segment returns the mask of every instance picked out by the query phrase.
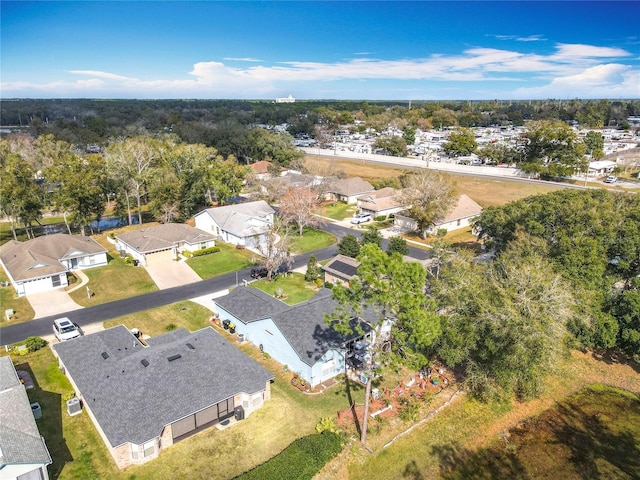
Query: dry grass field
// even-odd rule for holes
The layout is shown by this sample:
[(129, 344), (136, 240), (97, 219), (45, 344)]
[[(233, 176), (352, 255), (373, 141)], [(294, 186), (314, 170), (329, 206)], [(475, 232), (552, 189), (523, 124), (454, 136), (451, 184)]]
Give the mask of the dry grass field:
[[(496, 178), (478, 177), (445, 173), (453, 178), (457, 186), (459, 193), (465, 193), (483, 207), (504, 205), (509, 202), (533, 195), (547, 193), (560, 189), (561, 187), (544, 183), (529, 183)], [(350, 177), (358, 176), (368, 181), (378, 181), (385, 178), (397, 177), (408, 169), (370, 163), (364, 163), (360, 160), (352, 160), (322, 156), (309, 155), (304, 159), (312, 171), (319, 171), (334, 174), (341, 172)]]

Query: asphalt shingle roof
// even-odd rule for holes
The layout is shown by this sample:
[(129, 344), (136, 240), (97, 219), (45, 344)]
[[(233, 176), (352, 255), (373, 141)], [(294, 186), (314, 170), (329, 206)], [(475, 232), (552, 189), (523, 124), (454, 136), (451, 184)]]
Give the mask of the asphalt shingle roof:
[(264, 233), (270, 225), (267, 221), (267, 217), (275, 213), (275, 211), (266, 201), (260, 200), (258, 201), (236, 204), (207, 209), (203, 211), (211, 217), (221, 229), (230, 233), (238, 237), (245, 237)]
[(215, 240), (214, 236), (202, 230), (185, 224), (170, 223), (140, 229), (119, 235), (116, 238), (142, 253), (146, 253), (169, 249), (182, 242), (193, 244), (200, 242)]
[(77, 258), (96, 253), (106, 252), (106, 249), (90, 237), (64, 234), (54, 234), (39, 237), (23, 242), (12, 240), (0, 247), (0, 260), (15, 280), (24, 280), (46, 276), (68, 271), (59, 261), (65, 259)]
[[(15, 464), (51, 464), (51, 458), (37, 427), (26, 391), (18, 378), (10, 357), (0, 357), (0, 470), (6, 465)], [(44, 412), (45, 415), (53, 413)]]
[(273, 375), (240, 351), (209, 327), (190, 333), (182, 328), (149, 340), (149, 347), (145, 347), (122, 325), (53, 346), (79, 390), (85, 403), (90, 408), (113, 448), (128, 441), (139, 445), (160, 435), (164, 426), (231, 397), (240, 392), (251, 394), (264, 390), (267, 381), (273, 379)]
[[(229, 295), (215, 299), (214, 301), (240, 320), (246, 323), (263, 319), (271, 318), (303, 362), (312, 367), (329, 349), (338, 347), (344, 342), (362, 335), (354, 331), (352, 335), (342, 335), (325, 323), (325, 314), (331, 314), (335, 309), (338, 303), (331, 298), (331, 291), (327, 289), (320, 290), (316, 296), (310, 300), (293, 306), (289, 306), (278, 301), (280, 305), (275, 305), (271, 303), (274, 298), (258, 289), (251, 287), (237, 287)], [(371, 311), (367, 311), (363, 316), (364, 320), (373, 320)], [(366, 324), (360, 322), (365, 332), (371, 329)]]
[(351, 177), (347, 178), (334, 180), (331, 184), (329, 190), (333, 193), (347, 196), (360, 195), (372, 192), (374, 191), (373, 185), (359, 177)]

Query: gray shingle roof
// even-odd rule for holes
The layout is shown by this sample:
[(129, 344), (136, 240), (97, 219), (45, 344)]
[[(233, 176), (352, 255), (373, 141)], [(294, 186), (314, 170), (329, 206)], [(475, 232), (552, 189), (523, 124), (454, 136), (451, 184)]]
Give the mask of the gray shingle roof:
[(337, 179), (332, 182), (329, 187), (329, 191), (336, 194), (348, 196), (361, 195), (375, 191), (374, 190), (373, 186), (368, 182), (358, 177), (350, 177), (352, 178)]
[[(85, 403), (91, 410), (113, 447), (129, 442), (141, 444), (160, 435), (164, 426), (242, 392), (250, 394), (264, 390), (267, 382), (274, 376), (232, 345), (209, 327), (190, 333), (183, 329), (173, 331), (150, 340), (148, 347), (144, 347), (123, 325), (58, 344), (53, 347), (80, 391)], [(181, 356), (171, 362), (167, 359), (176, 355)]]
[(265, 232), (270, 224), (267, 220), (268, 216), (276, 212), (266, 201), (261, 200), (257, 201), (230, 205), (214, 208), (210, 208), (203, 211), (211, 217), (221, 229), (230, 233), (238, 237), (243, 237), (257, 235)]
[(338, 254), (326, 264), (320, 267), (323, 270), (328, 272), (334, 276), (348, 281), (357, 274), (357, 269), (361, 263), (358, 260), (341, 254)]
[(58, 261), (64, 259), (78, 258), (91, 254), (106, 252), (106, 249), (90, 237), (64, 234), (55, 234), (35, 238), (24, 242), (12, 240), (0, 247), (0, 258), (5, 267), (16, 281), (42, 277), (64, 272), (68, 270)]
[(151, 227), (147, 227), (126, 233), (117, 236), (117, 239), (137, 250), (142, 253), (148, 253), (171, 248), (183, 242), (190, 244), (214, 240), (214, 236), (202, 230), (185, 224), (172, 223), (168, 223)]
[[(0, 470), (6, 465), (15, 464), (51, 464), (51, 457), (37, 427), (26, 391), (18, 378), (10, 357), (0, 357)], [(44, 412), (45, 415), (53, 413)]]
[[(216, 303), (220, 305), (240, 320), (246, 323), (267, 318), (271, 318), (302, 361), (308, 365), (312, 366), (331, 348), (339, 347), (343, 342), (361, 336), (355, 332), (351, 335), (341, 335), (325, 323), (325, 314), (331, 314), (338, 304), (331, 298), (331, 291), (327, 289), (320, 290), (313, 299), (293, 306), (289, 306), (278, 301), (279, 305), (271, 304), (274, 298), (258, 289), (251, 287), (237, 287), (229, 295), (215, 299)], [(370, 329), (367, 325), (360, 322), (366, 332)], [(363, 316), (367, 320), (372, 320), (369, 316), (370, 312)]]
[(215, 303), (245, 323), (249, 323), (255, 321), (270, 318), (275, 314), (279, 312), (291, 308), (286, 304), (279, 300), (257, 288), (251, 288), (239, 287), (232, 290), (229, 294), (215, 299)]

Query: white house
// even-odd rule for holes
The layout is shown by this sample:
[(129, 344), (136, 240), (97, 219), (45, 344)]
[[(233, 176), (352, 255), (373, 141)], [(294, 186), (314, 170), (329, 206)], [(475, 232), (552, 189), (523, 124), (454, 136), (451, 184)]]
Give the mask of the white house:
[(258, 252), (261, 246), (266, 240), (266, 233), (273, 224), (275, 211), (266, 201), (257, 201), (205, 209), (194, 216), (196, 227), (227, 243), (243, 246)]
[(386, 187), (361, 196), (357, 198), (357, 205), (360, 213), (370, 213), (374, 218), (378, 216), (387, 216), (401, 211), (407, 207), (403, 205), (397, 200), (398, 194), (397, 190), (391, 187)]
[(24, 242), (12, 240), (0, 247), (0, 261), (14, 289), (19, 296), (27, 295), (57, 288), (62, 288), (68, 285), (67, 273), (72, 270), (90, 268), (107, 264), (107, 250), (90, 237), (64, 234), (55, 234), (35, 238)]
[(372, 194), (375, 190), (370, 183), (358, 177), (350, 177), (352, 178), (337, 179), (333, 180), (327, 187), (327, 198), (351, 204), (357, 203), (357, 198), (367, 194)]
[[(309, 382), (312, 387), (332, 378), (345, 371), (345, 357), (350, 345), (364, 337), (367, 333), (355, 333), (346, 336), (338, 333), (325, 323), (325, 314), (330, 314), (338, 304), (331, 298), (331, 290), (323, 289), (311, 300), (292, 306), (288, 305), (256, 288), (240, 286), (234, 289), (228, 295), (214, 299), (216, 311), (222, 321), (228, 320), (235, 325), (236, 332), (266, 352), (273, 358)], [(358, 320), (364, 332), (369, 332), (371, 327), (362, 320)]]
[(34, 411), (28, 397), (25, 387), (20, 380), (9, 356), (2, 356), (0, 360), (0, 480), (49, 480), (47, 467), (52, 461), (44, 440), (40, 433), (34, 417)]
[(168, 223), (151, 227), (143, 228), (116, 236), (116, 247), (119, 251), (130, 255), (139, 261), (141, 265), (146, 266), (150, 263), (164, 262), (176, 259), (179, 253), (185, 251), (191, 252), (208, 248), (215, 247), (215, 239), (212, 234), (185, 224)]
[(601, 160), (589, 162), (588, 176), (599, 177), (607, 175), (613, 171), (617, 164), (613, 161), (607, 160)]
[[(461, 194), (455, 206), (447, 213), (443, 219), (431, 225), (427, 229), (427, 233), (433, 234), (442, 229), (449, 231), (470, 227), (473, 221), (482, 211), (482, 207), (465, 194)], [(418, 226), (416, 221), (410, 217), (400, 214), (396, 214), (394, 218), (394, 226), (406, 230), (417, 230)]]

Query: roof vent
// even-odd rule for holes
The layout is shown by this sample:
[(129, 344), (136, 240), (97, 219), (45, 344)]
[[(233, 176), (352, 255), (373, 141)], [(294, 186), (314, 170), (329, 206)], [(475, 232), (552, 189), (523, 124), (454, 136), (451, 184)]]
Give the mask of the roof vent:
[(176, 355), (172, 355), (166, 358), (170, 362), (178, 359), (181, 358), (181, 354), (174, 354)]
[(147, 359), (143, 359), (142, 358), (141, 363), (145, 368), (149, 366), (149, 361)]
[(105, 360), (109, 358), (109, 354), (105, 351), (104, 353), (103, 351), (101, 355), (104, 360)]
[(193, 350), (194, 349), (195, 349), (194, 345), (193, 345), (190, 343), (186, 343), (186, 345), (188, 348)]

